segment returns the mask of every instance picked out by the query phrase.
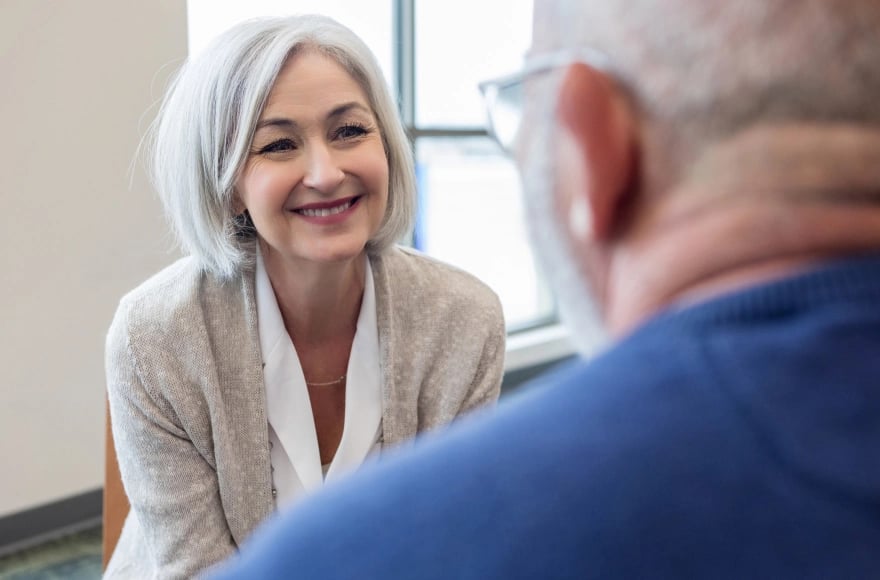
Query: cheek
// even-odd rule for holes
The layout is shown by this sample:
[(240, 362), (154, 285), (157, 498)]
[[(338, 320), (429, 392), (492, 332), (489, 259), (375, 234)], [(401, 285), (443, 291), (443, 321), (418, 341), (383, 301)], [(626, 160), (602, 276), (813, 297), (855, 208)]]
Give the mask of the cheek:
[(377, 186), (381, 197), (383, 201), (383, 205), (387, 204), (389, 188), (389, 171), (386, 164), (382, 169), (377, 176)]
[(380, 147), (379, 151), (373, 151), (369, 156), (364, 158), (360, 171), (364, 184), (372, 195), (379, 200), (381, 200), (383, 205), (387, 203), (390, 175), (388, 161), (384, 153), (384, 149)]
[(237, 183), (237, 189), (241, 203), (250, 210), (254, 205), (258, 205), (276, 202), (275, 198), (280, 196), (286, 199), (286, 192), (290, 190), (286, 186), (285, 173), (265, 166), (250, 168)]

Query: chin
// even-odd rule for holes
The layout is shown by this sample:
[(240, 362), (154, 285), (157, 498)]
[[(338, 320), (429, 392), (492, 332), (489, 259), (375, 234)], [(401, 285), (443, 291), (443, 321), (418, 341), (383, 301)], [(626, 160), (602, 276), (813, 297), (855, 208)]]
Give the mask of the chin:
[(310, 261), (320, 263), (339, 263), (349, 261), (363, 255), (366, 250), (366, 239), (350, 243), (327, 243), (317, 244), (308, 251), (303, 253), (301, 257)]

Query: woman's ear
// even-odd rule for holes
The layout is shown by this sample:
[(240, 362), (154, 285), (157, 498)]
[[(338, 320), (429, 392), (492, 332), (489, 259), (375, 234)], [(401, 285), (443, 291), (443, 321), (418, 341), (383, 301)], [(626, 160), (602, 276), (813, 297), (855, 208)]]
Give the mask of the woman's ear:
[(565, 139), (573, 149), (564, 156), (570, 163), (577, 163), (578, 167), (560, 167), (559, 180), (577, 179), (581, 183), (571, 183), (566, 189), (581, 199), (569, 199), (573, 221), (572, 228), (582, 228), (598, 241), (608, 240), (625, 218), (623, 208), (635, 174), (635, 159), (636, 139), (632, 115), (622, 95), (608, 76), (600, 71), (585, 64), (572, 64), (565, 72), (558, 95), (556, 118)]
[(233, 215), (240, 215), (245, 212), (247, 208), (242, 201), (237, 189), (236, 187), (232, 192), (232, 203)]

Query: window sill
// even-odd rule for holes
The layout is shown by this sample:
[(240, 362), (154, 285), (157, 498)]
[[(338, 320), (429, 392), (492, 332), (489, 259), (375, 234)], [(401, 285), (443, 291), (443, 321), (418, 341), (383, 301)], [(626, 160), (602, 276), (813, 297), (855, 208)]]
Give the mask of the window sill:
[(508, 336), (507, 343), (505, 365), (505, 372), (514, 371), (535, 366), (577, 354), (572, 344), (567, 329), (562, 325), (557, 323)]

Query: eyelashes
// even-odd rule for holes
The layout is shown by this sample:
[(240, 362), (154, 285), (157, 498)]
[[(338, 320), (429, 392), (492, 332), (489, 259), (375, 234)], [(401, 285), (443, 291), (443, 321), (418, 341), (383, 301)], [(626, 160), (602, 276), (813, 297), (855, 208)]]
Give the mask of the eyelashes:
[(285, 138), (274, 141), (257, 150), (257, 153), (262, 154), (272, 153), (291, 150), (295, 149), (296, 147), (292, 139)]
[(337, 138), (346, 139), (351, 139), (363, 136), (369, 133), (370, 129), (365, 125), (357, 123), (348, 123), (337, 129), (334, 134)]
[[(337, 128), (330, 133), (331, 140), (344, 142), (355, 141), (373, 132), (373, 128), (364, 124), (351, 122), (353, 123), (347, 123)], [(285, 137), (272, 141), (254, 151), (258, 154), (267, 154), (294, 151), (300, 147), (294, 139)]]

